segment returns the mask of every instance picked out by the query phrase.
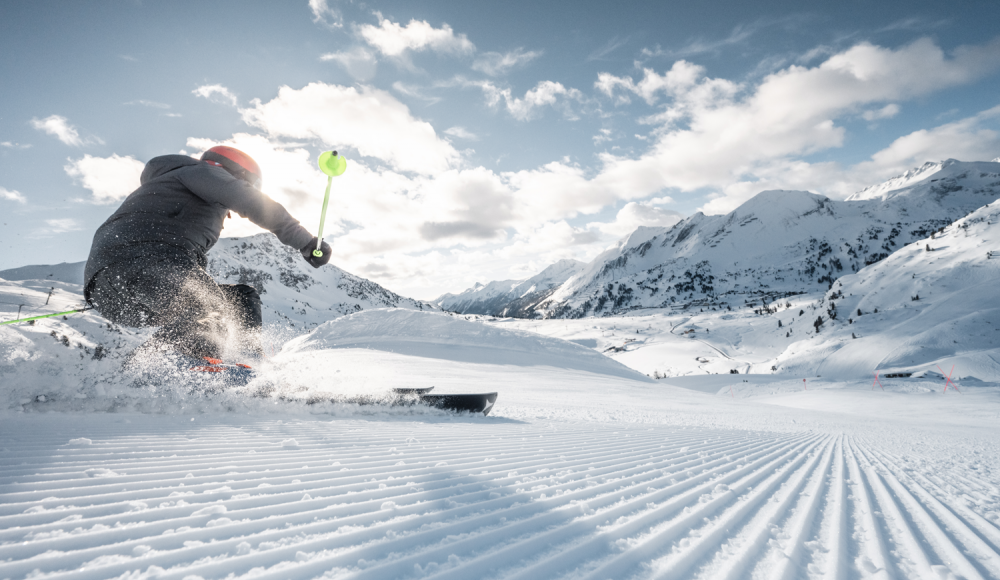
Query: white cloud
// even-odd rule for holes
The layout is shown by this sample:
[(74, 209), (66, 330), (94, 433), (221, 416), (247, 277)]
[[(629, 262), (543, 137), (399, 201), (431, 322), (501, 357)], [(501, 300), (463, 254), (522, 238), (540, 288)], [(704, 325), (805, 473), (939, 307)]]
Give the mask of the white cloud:
[(220, 84), (213, 85), (204, 85), (199, 87), (192, 91), (192, 94), (209, 100), (216, 103), (228, 105), (234, 107), (238, 106), (238, 98), (225, 87)]
[(599, 129), (599, 133), (591, 138), (595, 146), (600, 144), (606, 142), (613, 140), (612, 134), (612, 130), (607, 128)]
[(67, 145), (79, 147), (89, 143), (81, 138), (77, 129), (70, 124), (67, 118), (57, 115), (52, 115), (44, 119), (32, 118), (31, 123), (35, 129), (54, 136)]
[(831, 162), (810, 163), (802, 160), (780, 159), (756, 167), (754, 179), (734, 181), (722, 188), (722, 192), (699, 209), (708, 214), (719, 214), (731, 211), (760, 191), (772, 189), (786, 189), (807, 190), (842, 199), (864, 188), (927, 162), (953, 158), (972, 161), (984, 160), (1000, 153), (1000, 131), (987, 127), (992, 123), (995, 127), (1000, 115), (1000, 105), (970, 117), (928, 129), (919, 130), (898, 138), (885, 148), (872, 155), (870, 159), (847, 167)]
[(384, 18), (380, 14), (376, 13), (380, 21), (379, 26), (367, 24), (357, 26), (357, 32), (367, 43), (388, 57), (401, 57), (408, 51), (418, 52), (428, 49), (438, 52), (461, 54), (470, 54), (476, 51), (474, 44), (463, 34), (456, 35), (449, 25), (443, 24), (441, 28), (435, 28), (425, 21), (411, 20), (405, 27)]
[(586, 59), (587, 61), (604, 60), (604, 57), (625, 45), (629, 41), (629, 37), (621, 38), (616, 36), (608, 40), (604, 45), (590, 53)]
[(873, 121), (881, 119), (891, 118), (897, 115), (901, 109), (897, 104), (891, 103), (877, 110), (870, 110), (862, 112), (862, 118), (867, 121)]
[(329, 6), (328, 0), (309, 0), (308, 4), (313, 16), (314, 22), (323, 24), (331, 28), (339, 28), (343, 26), (342, 15), (338, 10), (334, 9)]
[(659, 45), (652, 49), (645, 48), (640, 52), (645, 58), (656, 57), (665, 57), (676, 58), (708, 53), (717, 53), (723, 48), (743, 43), (755, 34), (767, 26), (779, 23), (784, 20), (773, 21), (759, 20), (753, 23), (737, 25), (726, 38), (714, 40), (696, 39), (681, 48), (673, 50), (665, 50)]
[(272, 137), (298, 139), (317, 139), (333, 149), (351, 147), (362, 155), (379, 159), (395, 169), (423, 174), (434, 174), (459, 164), (460, 155), (450, 143), (438, 136), (431, 124), (414, 118), (407, 107), (389, 93), (372, 87), (348, 87), (318, 83), (312, 83), (300, 89), (281, 87), (277, 97), (266, 103), (255, 98), (250, 108), (240, 109), (245, 122), (268, 132)]
[(657, 227), (668, 227), (680, 221), (683, 216), (678, 212), (660, 209), (649, 204), (637, 202), (629, 202), (618, 212), (614, 221), (609, 223), (601, 223), (595, 222), (587, 225), (596, 228), (605, 233), (620, 237), (627, 235), (640, 226)]
[(368, 50), (362, 47), (354, 47), (351, 50), (324, 54), (319, 58), (324, 61), (333, 61), (339, 63), (355, 80), (364, 81), (371, 79), (375, 75), (377, 67), (377, 60), (374, 54)]
[(598, 230), (589, 227), (575, 227), (563, 220), (554, 220), (532, 226), (521, 225), (510, 243), (491, 252), (489, 256), (482, 256), (473, 262), (499, 259), (512, 264), (512, 270), (532, 272), (529, 276), (560, 259), (567, 258), (583, 258), (597, 253), (605, 247), (607, 241)]
[(46, 219), (45, 222), (47, 226), (46, 234), (56, 234), (79, 230), (82, 228), (75, 219), (69, 218), (64, 218), (60, 219)]
[(145, 100), (136, 100), (134, 101), (126, 102), (125, 105), (139, 105), (159, 109), (169, 109), (172, 107), (168, 104), (153, 101)]
[(456, 126), (448, 128), (443, 132), (450, 136), (455, 137), (460, 139), (471, 140), (473, 141), (478, 140), (478, 136), (471, 132), (460, 126)]
[(400, 81), (397, 81), (392, 84), (393, 89), (401, 94), (423, 101), (429, 105), (434, 104), (442, 100), (440, 97), (427, 95), (421, 87), (404, 83)]
[(23, 194), (15, 190), (9, 190), (3, 187), (0, 187), (0, 199), (22, 203), (26, 203), (26, 199)]
[[(523, 98), (514, 97), (510, 88), (501, 89), (489, 81), (485, 81), (473, 84), (480, 87), (483, 91), (489, 106), (494, 107), (498, 106), (502, 101), (511, 115), (516, 119), (524, 121), (536, 117), (538, 108), (555, 105), (561, 100), (570, 99), (579, 101), (583, 99), (582, 93), (576, 89), (568, 89), (560, 83), (546, 80), (540, 82), (533, 88), (527, 91)], [(568, 110), (564, 112), (570, 117), (571, 112)]]
[[(657, 101), (661, 92), (679, 102), (675, 105), (691, 105), (695, 103), (719, 103), (728, 102), (740, 89), (739, 85), (723, 79), (705, 79), (703, 67), (682, 60), (674, 63), (671, 69), (661, 76), (649, 68), (644, 69), (644, 78), (636, 84), (631, 77), (617, 77), (608, 73), (600, 73), (594, 87), (610, 97), (614, 96), (616, 89), (620, 88), (636, 94), (652, 105)], [(627, 103), (629, 99), (620, 97), (619, 102)]]
[(989, 159), (1000, 153), (1000, 132), (985, 126), (988, 122), (1000, 119), (1000, 105), (973, 116), (926, 130), (919, 130), (898, 138), (886, 148), (874, 154), (870, 160), (853, 166), (852, 171), (871, 184), (889, 175), (895, 175), (930, 160), (942, 160), (950, 158), (973, 161)]
[[(741, 197), (740, 184), (750, 184), (759, 192), (772, 177), (777, 186), (793, 180), (792, 176), (782, 176), (772, 169), (790, 165), (789, 159), (842, 145), (846, 131), (835, 120), (859, 114), (867, 106), (917, 97), (944, 87), (968, 82), (1000, 66), (1000, 38), (981, 46), (960, 48), (949, 58), (930, 40), (922, 39), (895, 50), (862, 43), (834, 55), (813, 68), (794, 65), (763, 78), (756, 86), (746, 86), (719, 79), (706, 78), (700, 67), (679, 61), (663, 76), (648, 70), (642, 82), (601, 74), (597, 87), (610, 96), (624, 90), (655, 103), (662, 94), (669, 101), (646, 121), (656, 125), (655, 141), (646, 153), (637, 158), (606, 157), (602, 171), (592, 183), (614, 190), (622, 179), (630, 183), (637, 199), (669, 187), (689, 191), (707, 187), (719, 190), (725, 196)], [(731, 205), (716, 201), (705, 209)], [(828, 171), (821, 165), (819, 173)], [(810, 173), (799, 169), (797, 174)]]
[(511, 69), (527, 63), (537, 58), (542, 55), (542, 51), (526, 51), (522, 48), (518, 48), (507, 53), (491, 52), (486, 52), (477, 57), (471, 67), (490, 76), (499, 76), (505, 74)]
[(71, 160), (64, 168), (65, 172), (84, 188), (91, 190), (94, 203), (102, 204), (113, 203), (125, 198), (141, 184), (139, 178), (144, 167), (143, 163), (129, 156), (121, 156), (114, 154), (107, 158), (95, 157), (87, 155), (77, 160)]
[(805, 53), (799, 56), (796, 60), (799, 64), (807, 64), (817, 59), (831, 55), (836, 52), (833, 47), (826, 45), (819, 45), (809, 50)]
[(30, 144), (24, 144), (16, 143), (8, 141), (3, 141), (5, 142), (0, 142), (0, 147), (8, 148), (13, 149), (27, 149), (33, 146)]

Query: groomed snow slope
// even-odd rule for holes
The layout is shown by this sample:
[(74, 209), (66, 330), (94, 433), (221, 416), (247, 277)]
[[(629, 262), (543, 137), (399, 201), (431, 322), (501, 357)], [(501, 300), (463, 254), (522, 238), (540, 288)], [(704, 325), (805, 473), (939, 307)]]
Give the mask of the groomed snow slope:
[[(255, 397), (234, 393), (148, 392), (136, 387), (115, 413), (48, 412), (56, 403), (33, 400), (0, 415), (0, 578), (616, 578), (1000, 578), (1000, 452), (995, 444), (1000, 392), (994, 385), (943, 395), (936, 387), (902, 392), (870, 391), (867, 383), (825, 381), (811, 390), (745, 398), (706, 394), (647, 379), (581, 346), (447, 315), (391, 309), (361, 313), (322, 325), (264, 364), (261, 380), (283, 381), (281, 396)], [(444, 392), (498, 390), (501, 395), (490, 417), (448, 414), (427, 408), (394, 408), (336, 403), (306, 405), (295, 398), (320, 389), (358, 388), (375, 392), (397, 386), (434, 386)], [(745, 388), (745, 376), (713, 376), (718, 392)], [(135, 413), (143, 396), (170, 400), (155, 413)]]
[[(577, 385), (574, 405), (562, 409), (563, 395), (537, 386), (530, 405), (521, 399), (532, 387), (504, 389), (505, 404), (488, 417), (341, 412), (338, 417), (285, 407), (265, 414), (111, 415), (23, 414), (6, 416), (0, 425), (0, 577), (19, 578), (809, 578), (1000, 578), (1000, 495), (996, 483), (995, 418), (1000, 405), (996, 391), (958, 397), (926, 396), (921, 405), (950, 420), (936, 426), (919, 414), (897, 413), (902, 394), (854, 392), (881, 408), (880, 420), (716, 398), (667, 386), (621, 385), (614, 398), (584, 382)], [(828, 406), (824, 392), (799, 395), (820, 407)]]

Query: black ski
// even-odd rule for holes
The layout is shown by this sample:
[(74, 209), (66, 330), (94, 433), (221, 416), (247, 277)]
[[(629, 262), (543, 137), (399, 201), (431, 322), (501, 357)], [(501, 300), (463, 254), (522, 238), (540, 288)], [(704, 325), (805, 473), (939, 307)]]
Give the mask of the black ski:
[(306, 404), (315, 404), (324, 402), (345, 403), (364, 405), (407, 406), (424, 405), (448, 411), (490, 414), (499, 393), (461, 394), (428, 394), (434, 387), (428, 388), (395, 388), (390, 395), (362, 395), (330, 398), (322, 397), (311, 397), (304, 400)]
[(460, 412), (465, 411), (475, 413), (482, 412), (485, 416), (490, 413), (497, 398), (498, 394), (494, 392), (479, 394), (429, 394), (419, 395), (419, 403), (441, 409)]

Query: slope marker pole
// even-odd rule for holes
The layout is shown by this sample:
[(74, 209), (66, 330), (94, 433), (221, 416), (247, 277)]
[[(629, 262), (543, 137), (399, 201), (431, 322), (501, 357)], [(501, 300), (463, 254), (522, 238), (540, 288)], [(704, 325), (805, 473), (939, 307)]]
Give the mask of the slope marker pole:
[(884, 392), (884, 389), (879, 380), (878, 374), (877, 370), (874, 374), (875, 376), (875, 380), (873, 383), (871, 391), (872, 390), (873, 390), (876, 383)]
[[(961, 394), (956, 385), (951, 382), (951, 375), (954, 370), (954, 364), (946, 377), (946, 382), (945, 387), (943, 393), (946, 393), (949, 385)], [(938, 367), (944, 377), (944, 372), (939, 365), (935, 365)]]

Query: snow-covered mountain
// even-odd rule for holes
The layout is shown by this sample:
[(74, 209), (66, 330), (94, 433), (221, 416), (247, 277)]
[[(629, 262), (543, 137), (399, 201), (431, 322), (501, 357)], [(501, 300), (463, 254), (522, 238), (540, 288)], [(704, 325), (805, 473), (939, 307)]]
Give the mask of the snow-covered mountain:
[[(1000, 282), (1000, 201), (996, 201), (955, 222), (940, 232), (905, 247), (884, 260), (854, 274), (842, 277), (824, 297), (818, 309), (801, 322), (786, 323), (785, 328), (794, 332), (804, 323), (810, 336), (789, 346), (774, 362), (780, 372), (800, 372), (805, 368), (816, 374), (843, 376), (863, 376), (875, 369), (884, 372), (915, 372), (940, 367), (946, 374), (954, 364), (962, 376), (995, 376), (1000, 356), (1000, 304), (997, 299)], [(812, 331), (817, 317), (821, 320), (818, 333)]]
[(390, 307), (423, 310), (437, 310), (431, 304), (400, 296), (369, 280), (353, 275), (331, 264), (316, 270), (303, 260), (299, 252), (282, 244), (272, 235), (264, 233), (242, 238), (221, 238), (209, 254), (208, 270), (219, 283), (250, 284), (260, 292), (264, 306), (264, 323), (274, 322), (289, 325), (294, 328), (311, 328), (338, 317), (368, 309)]
[(699, 212), (669, 228), (641, 228), (601, 255), (551, 293), (547, 299), (524, 314), (557, 318), (611, 315), (637, 309), (695, 303), (722, 308), (760, 295), (769, 298), (827, 290), (836, 278), (882, 260), (912, 241), (920, 239), (1000, 197), (1000, 163), (947, 161), (931, 164), (857, 194), (856, 199), (839, 201), (804, 191), (763, 191), (727, 215), (707, 216)]
[(458, 294), (446, 294), (434, 301), (446, 310), (466, 314), (479, 314), (496, 316), (529, 317), (539, 304), (545, 301), (561, 284), (582, 271), (586, 264), (572, 259), (563, 259), (552, 264), (536, 275), (525, 280), (508, 280), (491, 282), (485, 285), (478, 283), (473, 287)]
[(950, 165), (956, 163), (956, 160), (951, 159), (940, 162), (927, 162), (923, 165), (909, 170), (900, 175), (889, 179), (879, 184), (868, 187), (846, 198), (847, 201), (878, 199), (883, 199), (888, 192), (904, 189), (926, 179)]
[(84, 270), (87, 261), (70, 263), (61, 263), (53, 265), (31, 265), (5, 270), (0, 270), (0, 279), (11, 281), (34, 280), (47, 280), (79, 285), (83, 284)]

